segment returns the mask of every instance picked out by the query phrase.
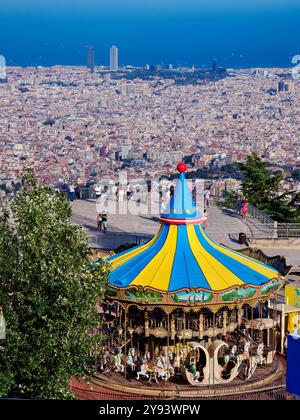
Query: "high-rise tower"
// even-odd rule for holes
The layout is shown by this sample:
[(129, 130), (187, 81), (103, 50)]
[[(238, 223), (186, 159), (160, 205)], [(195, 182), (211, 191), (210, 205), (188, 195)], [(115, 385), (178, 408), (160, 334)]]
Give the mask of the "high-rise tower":
[(90, 45), (88, 45), (87, 47), (86, 45), (87, 51), (87, 68), (90, 69), (91, 73), (94, 73), (95, 69), (95, 51), (94, 46)]
[(119, 70), (118, 69), (118, 49), (117, 47), (113, 45), (110, 49), (110, 70), (115, 71)]
[(212, 62), (212, 72), (215, 73), (218, 71), (218, 67), (217, 60), (214, 58)]
[(6, 70), (6, 61), (4, 56), (2, 55), (0, 55), (0, 83), (5, 83), (7, 81)]

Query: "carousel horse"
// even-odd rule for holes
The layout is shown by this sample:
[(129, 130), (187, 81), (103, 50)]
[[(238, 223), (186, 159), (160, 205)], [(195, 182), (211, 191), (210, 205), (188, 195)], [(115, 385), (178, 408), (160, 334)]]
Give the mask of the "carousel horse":
[(159, 357), (156, 364), (157, 376), (157, 377), (162, 379), (166, 381), (169, 380), (169, 379), (171, 375), (168, 368), (167, 367), (167, 362), (164, 357)]
[(248, 365), (246, 371), (246, 380), (250, 379), (254, 373), (256, 369), (260, 359), (259, 356), (255, 355), (248, 358)]
[(260, 343), (257, 348), (257, 355), (259, 359), (259, 361), (258, 363), (261, 367), (264, 363), (266, 366), (267, 361), (265, 356), (264, 355), (264, 344), (262, 343)]
[(147, 346), (145, 349), (144, 358), (145, 360), (150, 361), (151, 359), (150, 351), (149, 353)]
[(174, 359), (174, 361), (173, 368), (174, 366), (174, 371), (180, 371), (181, 365), (183, 363), (182, 360), (182, 355), (178, 354), (177, 353)]
[(130, 366), (132, 372), (135, 371), (135, 365), (134, 361), (135, 355), (135, 350), (133, 347), (129, 349), (128, 354), (126, 361), (126, 364)]
[(124, 372), (125, 368), (124, 364), (122, 362), (122, 355), (119, 351), (117, 354), (113, 355), (111, 359), (112, 359), (112, 364), (115, 371), (116, 372)]
[(174, 356), (172, 351), (169, 351), (168, 353), (168, 357), (169, 361), (171, 361), (172, 363)]
[(164, 357), (159, 357), (156, 364), (157, 373), (157, 377), (164, 380), (164, 381), (168, 381), (175, 373), (174, 369), (170, 361), (169, 361)]
[(251, 345), (250, 341), (246, 341), (244, 345), (244, 353), (249, 355), (249, 352)]
[(233, 345), (230, 351), (230, 358), (234, 358), (233, 359), (236, 357), (237, 349), (237, 345)]
[(158, 384), (157, 372), (157, 368), (153, 361), (150, 361), (148, 364), (148, 368), (147, 373), (149, 374), (149, 378), (148, 382), (151, 382), (153, 380)]
[(237, 362), (239, 367), (241, 366), (242, 362), (246, 361), (245, 370), (245, 379), (247, 380), (251, 378), (255, 371), (258, 365), (263, 363), (265, 359), (263, 355), (263, 347), (264, 347), (262, 343), (258, 346), (256, 355), (250, 355), (250, 348), (251, 344), (250, 341), (246, 341), (244, 345), (244, 350), (242, 354), (237, 355)]
[(227, 369), (228, 364), (230, 360), (230, 356), (229, 354), (225, 354), (224, 359), (223, 371), (226, 371)]
[(162, 353), (158, 358), (158, 361), (161, 365), (161, 367), (166, 368), (168, 364), (168, 355), (166, 353)]
[(103, 368), (105, 365), (106, 369), (110, 367), (109, 366), (111, 361), (111, 353), (110, 355), (109, 351), (106, 351), (104, 355), (103, 356)]
[(111, 355), (108, 350), (106, 351), (100, 355), (100, 360), (99, 358), (100, 365), (100, 369), (101, 371), (108, 372), (109, 371), (111, 367), (110, 368), (111, 362)]
[(142, 363), (142, 364), (140, 368), (140, 371), (137, 372), (137, 380), (141, 379), (140, 378), (140, 376), (145, 377), (147, 378), (145, 379), (149, 379), (148, 369), (148, 365), (147, 362), (146, 362)]
[(251, 344), (250, 341), (246, 341), (244, 344), (244, 346), (243, 353), (236, 356), (238, 367), (240, 367), (243, 361), (248, 360), (250, 356), (250, 354), (249, 352)]

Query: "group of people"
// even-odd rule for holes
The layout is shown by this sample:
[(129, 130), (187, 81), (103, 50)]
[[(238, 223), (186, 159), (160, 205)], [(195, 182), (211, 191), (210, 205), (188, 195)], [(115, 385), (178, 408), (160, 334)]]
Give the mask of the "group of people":
[(116, 199), (120, 201), (124, 201), (125, 199), (128, 201), (132, 198), (135, 193), (139, 194), (141, 200), (141, 198), (143, 198), (142, 202), (146, 200), (146, 193), (142, 191), (140, 187), (138, 186), (134, 186), (129, 183), (126, 184), (128, 185), (124, 188), (119, 188), (119, 186), (115, 184), (110, 186), (110, 188), (107, 186), (96, 184), (94, 188), (96, 199), (97, 201), (104, 193), (107, 194), (111, 194), (111, 199)]
[(105, 233), (107, 230), (108, 217), (106, 212), (101, 212), (103, 213), (99, 213), (97, 217), (97, 230), (100, 231), (104, 230), (102, 231)]

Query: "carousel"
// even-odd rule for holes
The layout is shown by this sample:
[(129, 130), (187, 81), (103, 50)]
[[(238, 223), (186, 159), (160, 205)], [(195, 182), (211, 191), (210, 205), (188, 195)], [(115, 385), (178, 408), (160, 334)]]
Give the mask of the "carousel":
[(111, 272), (105, 300), (102, 304), (104, 320), (102, 325), (103, 341), (99, 344), (98, 371), (102, 374), (112, 373), (123, 378), (123, 382), (141, 381), (145, 384), (155, 384), (171, 382), (196, 387), (208, 387), (227, 384), (233, 381), (249, 381), (259, 370), (273, 364), (276, 351), (278, 324), (281, 320), (276, 317), (276, 295), (283, 286), (290, 269), (281, 257), (267, 258), (263, 253), (248, 249), (237, 251), (215, 242), (207, 235), (202, 225), (202, 218), (194, 203), (185, 178), (186, 165), (182, 163), (176, 166), (180, 174), (169, 204), (160, 218), (161, 224), (159, 231), (148, 243), (140, 245), (108, 258)]

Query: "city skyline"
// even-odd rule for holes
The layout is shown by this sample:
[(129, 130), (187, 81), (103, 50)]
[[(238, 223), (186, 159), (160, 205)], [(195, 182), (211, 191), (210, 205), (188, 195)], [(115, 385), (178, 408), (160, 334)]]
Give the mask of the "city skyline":
[(85, 45), (93, 45), (97, 52), (97, 64), (109, 65), (109, 57), (106, 51), (113, 45), (118, 45), (120, 51), (119, 62), (123, 65), (143, 65), (147, 63), (206, 66), (210, 64), (213, 56), (226, 67), (240, 68), (249, 67), (286, 67), (290, 65), (292, 57), (299, 53), (299, 30), (300, 2), (283, 0), (254, 2), (244, 1), (242, 5), (235, 0), (226, 3), (216, 0), (210, 2), (189, 0), (184, 2), (164, 0), (159, 10), (157, 0), (143, 2), (142, 6), (135, 0), (126, 1), (126, 9), (123, 3), (117, 0), (101, 2), (101, 7), (93, 0), (89, 0), (85, 3), (78, 1), (71, 9), (69, 0), (61, 0), (59, 10), (54, 7), (56, 2), (45, 2), (41, 5), (34, 0), (28, 0), (24, 3), (14, 0), (2, 8), (0, 19), (0, 34), (2, 41), (0, 53), (6, 57), (8, 65), (28, 66), (33, 65), (84, 65), (86, 61)]

